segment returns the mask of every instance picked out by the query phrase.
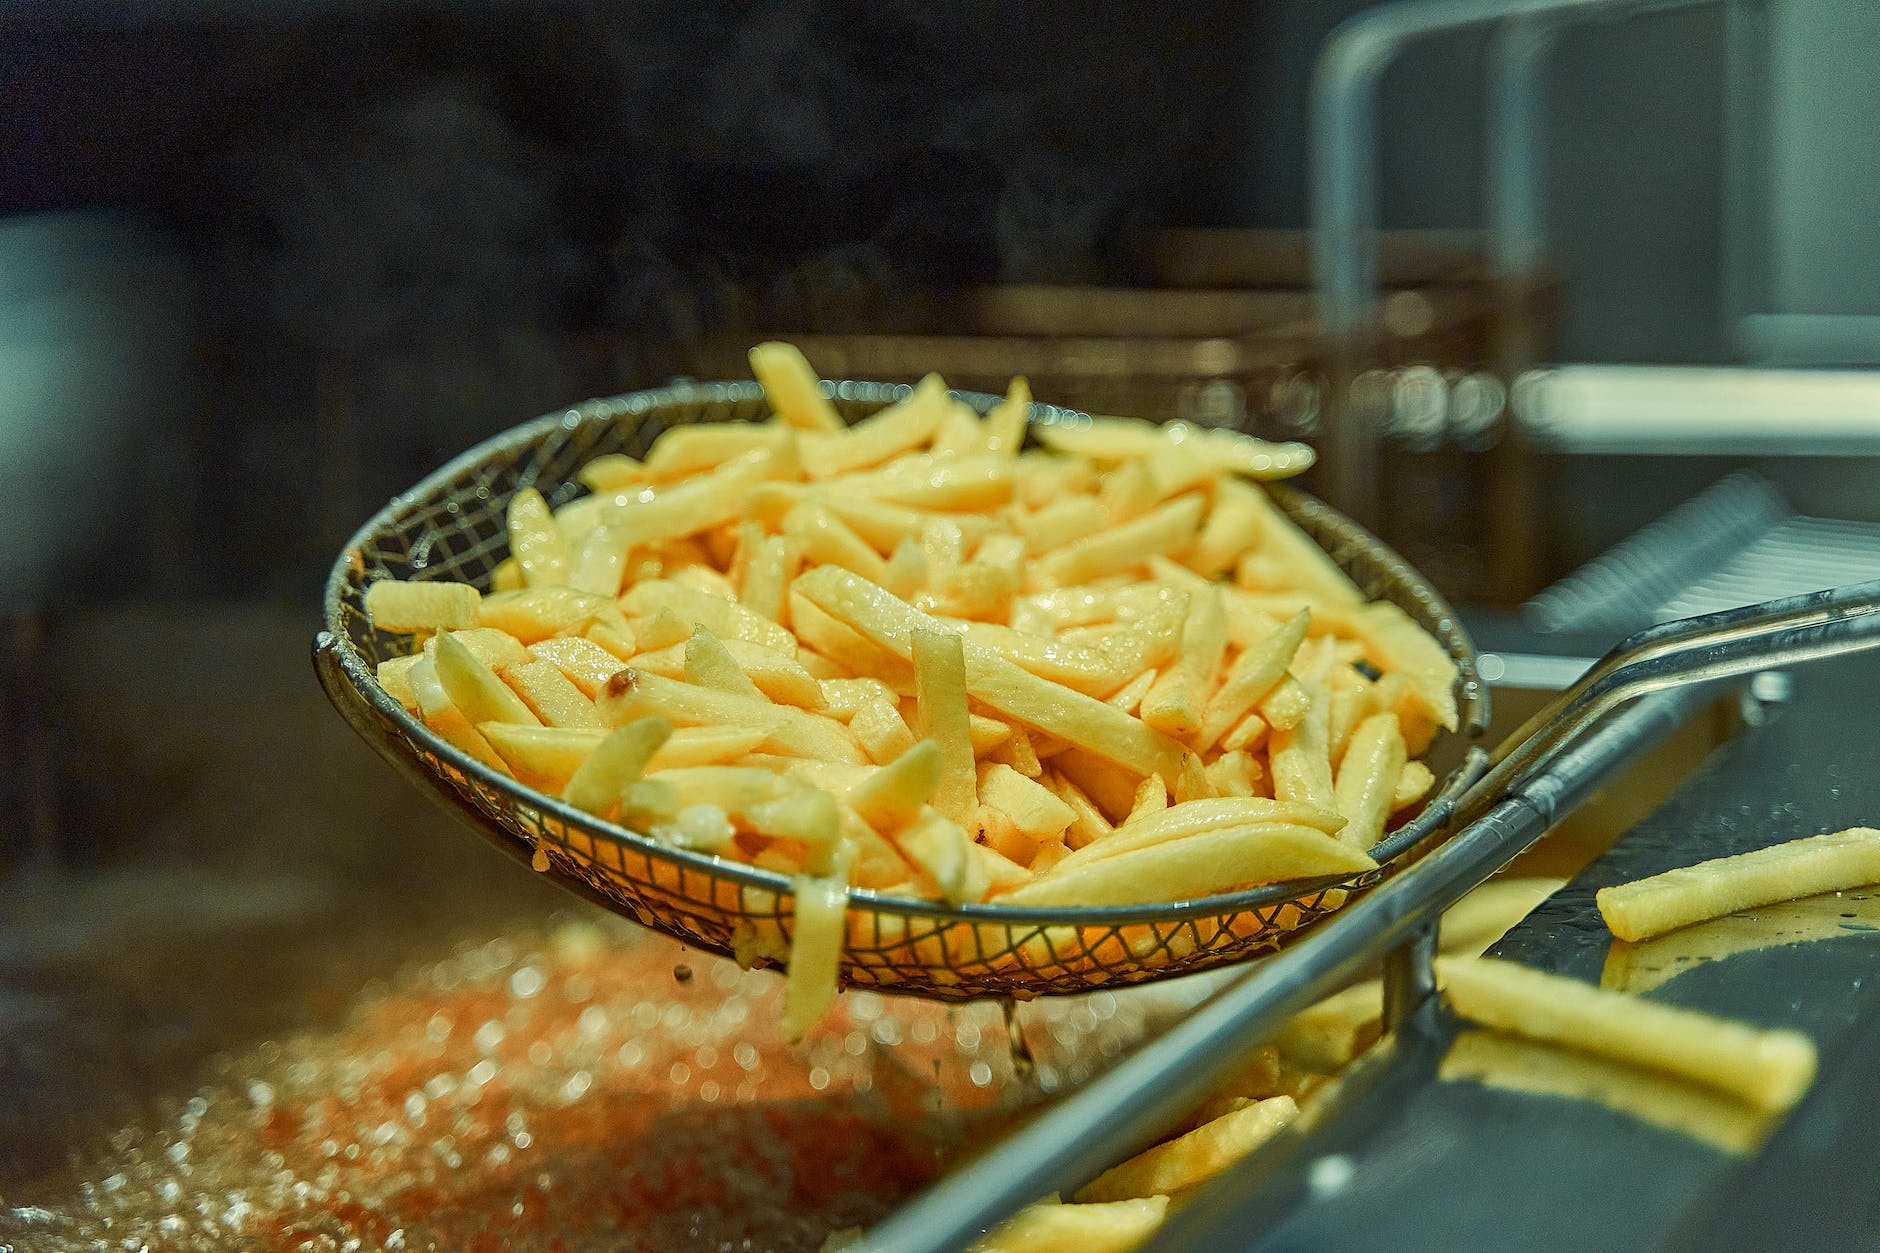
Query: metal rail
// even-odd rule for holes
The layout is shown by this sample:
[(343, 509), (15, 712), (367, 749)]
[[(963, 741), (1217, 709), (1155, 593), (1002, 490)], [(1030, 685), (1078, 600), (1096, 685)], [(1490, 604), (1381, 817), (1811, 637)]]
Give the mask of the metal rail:
[[(1406, 0), (1357, 14), (1336, 28), (1317, 61), (1311, 85), (1309, 135), (1309, 201), (1314, 269), (1321, 322), (1332, 347), (1334, 373), (1356, 367), (1370, 342), (1376, 305), (1378, 228), (1376, 97), (1383, 71), (1412, 43), (1436, 35), (1494, 26), (1491, 78), (1489, 208), (1492, 254), (1499, 278), (1512, 280), (1533, 273), (1543, 240), (1542, 111), (1537, 72), (1556, 30), (1566, 25), (1690, 7), (1724, 0)], [(1348, 403), (1333, 403), (1326, 425), (1328, 493), (1332, 503), (1366, 523), (1365, 503), (1375, 499), (1375, 437), (1361, 409)]]

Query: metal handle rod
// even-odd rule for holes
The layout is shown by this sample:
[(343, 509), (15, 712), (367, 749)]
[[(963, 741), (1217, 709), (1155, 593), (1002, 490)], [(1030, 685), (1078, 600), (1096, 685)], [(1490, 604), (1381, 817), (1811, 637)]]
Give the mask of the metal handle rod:
[[(872, 1235), (868, 1247), (888, 1253), (918, 1253), (959, 1248), (1032, 1199), (1064, 1189), (1149, 1142), (1222, 1080), (1248, 1048), (1262, 1042), (1283, 1020), (1356, 973), (1380, 953), (1413, 939), (1419, 928), (1539, 837), (1591, 786), (1641, 748), (1645, 733), (1661, 736), (1678, 723), (1703, 684), (1779, 664), (1800, 662), (1880, 645), (1880, 582), (1714, 614), (1641, 632), (1550, 705), (1533, 733), (1457, 802), (1451, 819), (1467, 824), (1455, 838), (1345, 911), (1342, 917), (1288, 952), (1260, 964), (1176, 1027), (905, 1208)], [(1673, 688), (1687, 690), (1645, 703), (1593, 730), (1594, 723), (1625, 701)], [(1399, 963), (1395, 973), (1399, 1002), (1430, 989)]]
[(1536, 152), (1542, 114), (1534, 73), (1548, 46), (1547, 28), (1566, 23), (1688, 7), (1719, 0), (1405, 0), (1355, 14), (1333, 31), (1315, 65), (1310, 90), (1308, 194), (1312, 253), (1319, 316), (1331, 348), (1332, 394), (1324, 433), (1329, 500), (1365, 522), (1375, 494), (1375, 434), (1364, 411), (1344, 395), (1340, 376), (1356, 369), (1372, 332), (1378, 276), (1377, 235), (1378, 226), (1376, 96), (1383, 72), (1410, 43), (1434, 35), (1518, 21), (1523, 29), (1498, 41), (1493, 75), (1495, 114), (1490, 135), (1491, 181), (1489, 201), (1492, 224), (1511, 238), (1496, 245), (1498, 262), (1510, 264), (1539, 250), (1542, 164)]

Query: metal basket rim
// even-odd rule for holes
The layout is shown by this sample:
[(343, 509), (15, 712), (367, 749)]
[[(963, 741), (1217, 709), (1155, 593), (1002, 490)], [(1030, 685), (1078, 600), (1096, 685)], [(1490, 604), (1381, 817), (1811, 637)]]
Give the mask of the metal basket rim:
[[(323, 594), (323, 629), (334, 641), (335, 655), (354, 695), (397, 729), (406, 746), (415, 741), (440, 760), (517, 803), (546, 814), (588, 836), (630, 849), (634, 853), (772, 894), (780, 900), (794, 898), (793, 879), (759, 867), (663, 844), (643, 833), (603, 821), (484, 765), (435, 733), (380, 686), (345, 628), (340, 608), (348, 578), (366, 545), (453, 481), (500, 453), (531, 445), (556, 428), (572, 431), (588, 421), (628, 419), (671, 404), (722, 403), (761, 399), (762, 387), (754, 381), (682, 382), (584, 401), (511, 427), (470, 447), (395, 497), (365, 521), (346, 542), (329, 571)], [(1113, 927), (1217, 917), (1300, 901), (1332, 888), (1357, 889), (1388, 869), (1393, 861), (1428, 838), (1447, 816), (1452, 801), (1480, 774), (1479, 750), (1471, 750), (1412, 820), (1372, 847), (1376, 869), (1350, 874), (1281, 881), (1236, 892), (1137, 905), (1015, 908), (992, 903), (955, 904), (850, 888), (849, 904), (881, 913), (967, 925)], [(1452, 621), (1465, 647), (1463, 655), (1449, 654), (1458, 666), (1469, 718), (1453, 734), (1473, 743), (1485, 728), (1488, 710), (1475, 669), (1476, 651), (1450, 604), (1398, 554), (1348, 518), (1296, 487), (1281, 489), (1330, 514), (1365, 539)], [(849, 380), (823, 380), (823, 394), (833, 399), (888, 401), (910, 390), (908, 385)], [(1027, 419), (1034, 424), (1088, 421), (1088, 413), (1033, 401)], [(953, 390), (949, 393), (984, 413), (1005, 398), (988, 393)], [(516, 841), (517, 834), (502, 828), (501, 838)]]

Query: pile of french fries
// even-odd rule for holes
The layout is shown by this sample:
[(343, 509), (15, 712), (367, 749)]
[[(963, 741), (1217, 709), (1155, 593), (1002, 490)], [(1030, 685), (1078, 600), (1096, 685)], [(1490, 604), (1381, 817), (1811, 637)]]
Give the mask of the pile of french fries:
[(1444, 649), (1394, 605), (1367, 599), (1259, 485), (1307, 466), (1310, 450), (1225, 432), (1106, 418), (1027, 429), (1030, 395), (1023, 379), (983, 418), (930, 375), (901, 400), (849, 427), (838, 416), (800, 352), (766, 343), (750, 355), (774, 416), (769, 422), (680, 425), (663, 433), (644, 458), (600, 456), (578, 472), (588, 493), (553, 511), (534, 488), (517, 492), (508, 509), (510, 552), (487, 592), (465, 583), (382, 580), (365, 591), (374, 627), (415, 637), (412, 651), (378, 666), (379, 684), (462, 752), (534, 788), (666, 844), (770, 869), (796, 880), (791, 935), (747, 935), (753, 957), (790, 957), (790, 1032), (814, 1022), (835, 991), (851, 886), (936, 900), (1037, 906), (1116, 905), (1194, 898), (1264, 883), (1369, 870), (1369, 849), (1433, 784), (1421, 757), (1439, 729), (1455, 727), (1454, 668)]

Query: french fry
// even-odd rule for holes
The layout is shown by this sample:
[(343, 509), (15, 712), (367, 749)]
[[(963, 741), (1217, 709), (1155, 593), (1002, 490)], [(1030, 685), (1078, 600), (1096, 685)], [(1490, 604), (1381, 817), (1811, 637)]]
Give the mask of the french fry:
[(986, 451), (1015, 458), (1023, 446), (1033, 397), (1028, 382), (1023, 375), (1011, 379), (1005, 399), (986, 416), (984, 427), (984, 444)]
[(999, 763), (987, 763), (978, 770), (978, 793), (981, 803), (994, 807), (1009, 817), (1019, 832), (1035, 841), (1055, 838), (1067, 829), (1076, 817), (1075, 811), (1051, 791), (1007, 766)]
[(439, 581), (403, 581), (382, 579), (366, 587), (364, 603), (368, 618), (376, 629), (391, 633), (417, 633), (470, 628), (479, 625), (479, 608), (482, 598), (476, 587), (463, 583)]
[(989, 755), (991, 760), (1008, 766), (1028, 779), (1037, 779), (1043, 774), (1043, 768), (1029, 734), (1020, 729), (1014, 729), (1012, 734), (1001, 744), (995, 747)]
[(847, 886), (843, 876), (797, 878), (794, 885), (794, 914), (791, 929), (788, 967), (785, 984), (782, 1029), (785, 1040), (795, 1043), (823, 1016), (838, 990), (848, 902)]
[(417, 661), (405, 672), (411, 683), (421, 719), (429, 729), (470, 757), (494, 769), (507, 772), (504, 761), (489, 745), (461, 709), (454, 704), (438, 677), (433, 658), (419, 655)]
[(1273, 733), (1288, 732), (1298, 726), (1311, 711), (1312, 699), (1310, 692), (1293, 675), (1289, 674), (1281, 678), (1259, 705), (1259, 713)]
[(1176, 738), (1191, 739), (1201, 732), (1203, 710), (1210, 698), (1226, 643), (1226, 613), (1217, 588), (1193, 597), (1175, 663), (1159, 678), (1142, 699), (1140, 715), (1144, 722)]
[(493, 722), (537, 723), (537, 716), (495, 673), (490, 667), (450, 633), (438, 636), (434, 661), (437, 678), (451, 702), (472, 723)]
[(934, 807), (963, 826), (971, 821), (978, 803), (976, 776), (968, 713), (964, 649), (959, 637), (948, 632), (916, 629), (910, 632), (907, 648), (915, 670), (918, 734), (937, 743), (942, 768), (934, 797)]
[[(525, 663), (532, 659), (530, 652), (511, 635), (491, 628), (474, 627), (447, 633), (491, 669), (500, 672)], [(431, 636), (424, 641), (423, 654), (435, 658), (438, 636)]]
[[(561, 795), (577, 769), (610, 734), (606, 729), (574, 728), (495, 723), (483, 723), (476, 728), (517, 779), (528, 786), (553, 795)], [(732, 727), (677, 728), (660, 744), (644, 768), (649, 772), (722, 764), (742, 758), (764, 740), (764, 731)]]
[(648, 476), (642, 461), (623, 454), (604, 454), (588, 461), (576, 473), (576, 478), (592, 492), (598, 494), (611, 493), (644, 482)]
[(1860, 827), (1793, 841), (1734, 856), (1713, 859), (1627, 883), (1600, 889), (1596, 899), (1601, 915), (1615, 936), (1633, 942), (1742, 910), (1880, 882), (1880, 830)]
[(840, 431), (844, 424), (822, 391), (820, 381), (799, 349), (787, 343), (770, 342), (751, 348), (749, 357), (754, 376), (762, 386), (772, 410), (785, 425), (807, 431)]
[(738, 519), (751, 492), (775, 471), (784, 449), (794, 445), (779, 443), (767, 449), (758, 449), (734, 458), (710, 471), (655, 491), (648, 489), (630, 490), (614, 496), (600, 513), (600, 521), (624, 548), (660, 543), (686, 537)]
[(670, 580), (656, 579), (638, 584), (621, 597), (621, 605), (631, 614), (645, 617), (667, 609), (690, 627), (703, 627), (721, 640), (742, 639), (787, 654), (794, 653), (797, 640), (783, 627), (737, 603)]
[(904, 856), (930, 879), (943, 898), (955, 903), (977, 900), (988, 890), (991, 880), (986, 863), (974, 852), (977, 848), (962, 827), (930, 807), (923, 807), (914, 818), (892, 838)]
[(867, 780), (847, 790), (846, 800), (853, 810), (879, 832), (892, 834), (911, 822), (927, 804), (939, 787), (943, 765), (940, 746), (936, 740), (923, 739), (868, 776)]
[(566, 583), (572, 562), (572, 554), (566, 537), (558, 526), (540, 492), (532, 487), (524, 487), (512, 496), (507, 512), (507, 522), (512, 556), (516, 560), (526, 587), (555, 586)]
[(1159, 1228), (1167, 1213), (1168, 1197), (1157, 1195), (1110, 1202), (1083, 1204), (1037, 1204), (1026, 1207), (970, 1247), (970, 1253), (1105, 1253), (1128, 1253), (1147, 1241)]
[(529, 656), (555, 665), (590, 700), (596, 697), (608, 678), (626, 666), (625, 661), (588, 637), (555, 637), (538, 641), (528, 647)]
[(1052, 638), (1033, 636), (996, 623), (961, 623), (963, 637), (1034, 674), (1091, 696), (1104, 697), (1116, 692), (1126, 678), (1112, 659), (1094, 650), (1065, 644)]
[(673, 732), (672, 724), (662, 717), (646, 717), (627, 723), (610, 732), (572, 774), (563, 792), (563, 798), (572, 806), (603, 817), (622, 801), (626, 786), (637, 782), (656, 751)]
[(1379, 713), (1366, 719), (1352, 734), (1351, 745), (1338, 770), (1334, 791), (1337, 809), (1348, 820), (1339, 837), (1354, 847), (1368, 850), (1381, 839), (1392, 796), (1405, 759), (1405, 749), (1393, 715)]
[(995, 509), (1009, 502), (1013, 488), (1012, 461), (990, 454), (939, 459), (905, 458), (881, 470), (829, 481), (838, 487), (875, 498), (890, 498), (906, 508), (971, 513)]
[(1261, 702), (1285, 676), (1303, 640), (1310, 620), (1309, 612), (1301, 611), (1291, 617), (1257, 646), (1243, 650), (1229, 668), (1218, 690), (1208, 700), (1196, 746), (1204, 751), (1214, 746)]
[(1064, 586), (1088, 582), (1106, 575), (1125, 572), (1141, 566), (1151, 554), (1166, 554), (1181, 551), (1192, 541), (1205, 505), (1200, 495), (1189, 494), (1159, 507), (1140, 517), (1077, 540), (1039, 558), (1033, 567), (1036, 577), (1047, 586)]
[(1394, 815), (1414, 805), (1423, 799), (1434, 785), (1434, 776), (1429, 767), (1420, 761), (1412, 760), (1406, 762), (1400, 773), (1390, 801), (1390, 812)]
[(375, 669), (375, 679), (386, 693), (409, 710), (418, 711), (419, 703), (409, 673), (412, 667), (425, 658), (421, 652), (404, 656), (389, 658), (379, 663)]
[(1067, 846), (1073, 850), (1084, 847), (1110, 834), (1114, 828), (1094, 802), (1075, 783), (1053, 771), (1047, 777), (1048, 785), (1072, 811), (1074, 816), (1064, 835)]
[(948, 413), (948, 396), (945, 383), (938, 374), (929, 374), (903, 399), (837, 433), (804, 443), (802, 451), (803, 468), (811, 479), (827, 479), (883, 463), (928, 441)]
[(532, 659), (503, 671), (502, 678), (546, 727), (599, 729), (602, 725), (591, 700), (576, 687), (557, 666), (546, 660)]
[(1275, 732), (1269, 743), (1269, 761), (1275, 798), (1335, 809), (1338, 805), (1329, 754), (1329, 702), (1321, 689), (1312, 695), (1306, 715), (1292, 728)]
[(624, 619), (612, 600), (563, 586), (551, 586), (495, 593), (482, 598), (479, 608), (479, 625), (507, 633), (526, 646), (557, 635), (579, 635), (593, 623), (624, 624)]
[[(797, 658), (745, 640), (722, 640), (712, 637), (718, 649), (727, 656), (754, 688), (755, 692), (772, 701), (818, 712), (825, 711), (828, 705), (821, 682), (812, 677)], [(636, 668), (668, 678), (688, 679), (688, 659), (694, 634), (683, 643), (639, 654), (631, 662)], [(733, 689), (722, 684), (703, 684), (729, 691)], [(741, 695), (753, 694), (740, 688)]]
[(1469, 1021), (1532, 1039), (1557, 1043), (1688, 1079), (1734, 1095), (1764, 1110), (1789, 1108), (1808, 1089), (1816, 1070), (1816, 1052), (1809, 1038), (1792, 1030), (1762, 1030), (1695, 1011), (1609, 992), (1574, 979), (1495, 959), (1447, 957), (1437, 959), (1437, 979), (1452, 1010)]
[(914, 692), (914, 671), (909, 659), (883, 646), (827, 612), (793, 584), (789, 596), (791, 622), (804, 646), (830, 659), (851, 675), (868, 676), (886, 684), (899, 695)]
[(1184, 559), (1185, 564), (1203, 577), (1216, 578), (1231, 568), (1240, 555), (1254, 545), (1259, 537), (1261, 517), (1258, 502), (1250, 498), (1259, 490), (1224, 475), (1216, 484), (1212, 505), (1191, 549)]
[(777, 444), (779, 431), (773, 426), (740, 422), (689, 423), (669, 428), (655, 441), (637, 475), (617, 484), (588, 482), (597, 494), (635, 485), (648, 479), (664, 481), (688, 477), (713, 469), (735, 458), (757, 451), (769, 451)]
[(1322, 1074), (1336, 1074), (1380, 1037), (1383, 1005), (1382, 983), (1374, 979), (1365, 980), (1323, 999), (1285, 1021), (1274, 1038), (1280, 1060), (1286, 1066)]
[(1095, 860), (1225, 828), (1255, 824), (1280, 823), (1307, 826), (1334, 836), (1345, 826), (1345, 819), (1334, 810), (1262, 797), (1219, 797), (1192, 801), (1148, 811), (1141, 816), (1120, 825), (1102, 839), (1079, 851), (1074, 863)]
[(1000, 899), (1011, 905), (1130, 904), (1189, 899), (1249, 885), (1328, 875), (1352, 874), (1375, 868), (1372, 859), (1314, 828), (1280, 821), (1214, 829), (1186, 839), (1162, 842), (1096, 859), (1078, 860), (1102, 845), (1101, 841), (1063, 860), (1052, 872)]
[(870, 759), (885, 766), (915, 745), (915, 737), (893, 702), (879, 696), (862, 704), (849, 723), (850, 731), (861, 744)]
[(886, 566), (882, 557), (829, 509), (814, 501), (804, 501), (793, 507), (782, 520), (783, 533), (811, 563), (831, 565), (851, 570), (876, 582), (884, 577)]
[[(984, 649), (968, 644), (963, 647), (967, 692), (985, 705), (1146, 774), (1165, 770), (1170, 778), (1180, 770), (1181, 746), (1110, 706), (1032, 675)], [(903, 658), (913, 656), (912, 633), (931, 630), (939, 624), (882, 589), (840, 569), (822, 568), (799, 577), (796, 587), (827, 612)]]
[(664, 678), (628, 667), (610, 678), (596, 703), (603, 722), (616, 726), (647, 715), (662, 715), (678, 726), (733, 725), (765, 728), (763, 744), (773, 752), (817, 760), (865, 764), (867, 759), (842, 724), (813, 713)]
[(1079, 1202), (1119, 1201), (1134, 1197), (1175, 1194), (1205, 1182), (1276, 1135), (1299, 1114), (1296, 1103), (1288, 1096), (1276, 1096), (1225, 1116), (1174, 1139), (1154, 1147), (1105, 1172), (1076, 1193)]
[[(721, 642), (705, 628), (699, 627), (683, 646), (682, 678), (689, 683), (716, 689), (753, 700), (767, 702), (769, 698), (760, 690)], [(641, 669), (651, 669), (642, 663)]]

